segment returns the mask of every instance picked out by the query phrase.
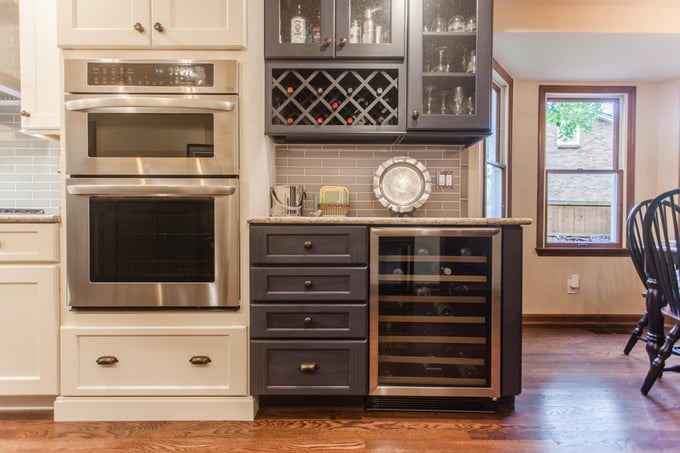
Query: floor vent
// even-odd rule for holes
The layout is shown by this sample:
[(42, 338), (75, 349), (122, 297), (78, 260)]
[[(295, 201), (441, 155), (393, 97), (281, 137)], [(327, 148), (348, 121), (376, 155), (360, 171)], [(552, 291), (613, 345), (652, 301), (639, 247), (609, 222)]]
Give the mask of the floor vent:
[(404, 411), (426, 411), (449, 412), (481, 412), (492, 413), (504, 409), (512, 409), (514, 406), (514, 397), (508, 397), (495, 400), (488, 398), (432, 397), (375, 396), (367, 398), (366, 405), (367, 410)]

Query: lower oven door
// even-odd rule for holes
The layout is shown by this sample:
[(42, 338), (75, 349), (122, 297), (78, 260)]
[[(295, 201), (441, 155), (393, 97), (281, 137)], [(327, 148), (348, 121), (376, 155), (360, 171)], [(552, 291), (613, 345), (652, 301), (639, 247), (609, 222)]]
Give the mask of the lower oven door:
[(74, 308), (122, 308), (239, 307), (239, 257), (238, 178), (69, 178), (66, 183), (67, 268), (70, 306)]

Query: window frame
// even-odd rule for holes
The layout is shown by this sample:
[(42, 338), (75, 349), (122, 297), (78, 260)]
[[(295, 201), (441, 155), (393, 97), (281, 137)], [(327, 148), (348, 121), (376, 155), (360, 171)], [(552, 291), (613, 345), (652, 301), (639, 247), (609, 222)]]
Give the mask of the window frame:
[[(483, 178), (482, 211), (484, 217), (488, 217), (487, 208), (487, 166), (490, 165), (501, 170), (502, 174), (502, 194), (501, 217), (511, 217), (511, 190), (512, 182), (511, 173), (512, 151), (512, 119), (513, 97), (513, 79), (505, 69), (494, 59), (493, 61), (492, 88), (496, 93), (497, 104), (496, 109), (495, 127), (492, 133), (495, 138), (495, 161), (487, 161), (487, 149), (488, 139), (485, 139), (483, 144), (484, 162), (482, 169)], [(491, 107), (490, 111), (495, 110)]]
[[(538, 163), (538, 181), (536, 244), (536, 251), (539, 256), (625, 256), (629, 254), (624, 243), (625, 214), (631, 210), (634, 197), (635, 157), (635, 130), (636, 86), (539, 85)], [(548, 99), (558, 97), (581, 103), (585, 100), (615, 98), (619, 98), (618, 119), (615, 123), (614, 145), (618, 152), (612, 156), (615, 164), (611, 170), (621, 172), (622, 178), (619, 188), (619, 201), (616, 207), (617, 231), (617, 241), (609, 243), (547, 243), (547, 195), (546, 144), (546, 103)]]

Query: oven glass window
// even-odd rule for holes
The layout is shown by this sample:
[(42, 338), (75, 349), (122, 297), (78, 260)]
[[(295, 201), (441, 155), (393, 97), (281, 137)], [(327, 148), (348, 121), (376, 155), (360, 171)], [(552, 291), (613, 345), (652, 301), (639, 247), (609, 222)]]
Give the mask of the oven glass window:
[(214, 243), (215, 239), (214, 202), (213, 198), (186, 198), (176, 199), (91, 197), (90, 202), (90, 278), (92, 282), (213, 282), (215, 278), (215, 262)]
[(213, 157), (214, 147), (214, 115), (209, 113), (197, 114), (167, 113), (91, 113), (88, 117), (88, 156), (93, 157), (154, 157), (159, 158)]

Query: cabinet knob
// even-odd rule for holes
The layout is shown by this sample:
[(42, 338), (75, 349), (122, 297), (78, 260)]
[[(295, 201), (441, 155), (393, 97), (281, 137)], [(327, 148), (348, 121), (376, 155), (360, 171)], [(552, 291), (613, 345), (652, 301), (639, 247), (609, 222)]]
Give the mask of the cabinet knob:
[(341, 37), (338, 41), (338, 43), (340, 47), (344, 47), (347, 43), (347, 39), (345, 37)]
[(210, 357), (202, 355), (198, 355), (200, 356), (192, 356), (189, 361), (192, 365), (206, 365), (211, 362), (211, 361)]
[(133, 25), (134, 30), (135, 30), (140, 33), (143, 33), (145, 30), (144, 26), (141, 23), (137, 22)]
[(311, 289), (313, 285), (313, 282), (310, 280), (305, 280), (304, 283), (304, 288), (307, 289)]
[(298, 370), (302, 373), (306, 374), (310, 374), (316, 372), (319, 368), (319, 366), (315, 363), (311, 362), (309, 363), (300, 363), (298, 366)]
[(417, 120), (418, 119), (420, 115), (419, 111), (415, 110), (412, 113), (412, 118), (413, 120)]
[(312, 318), (310, 316), (306, 316), (303, 320), (304, 327), (305, 326), (311, 326), (313, 322)]
[(96, 359), (96, 363), (101, 366), (109, 366), (114, 365), (114, 364), (119, 362), (119, 360), (114, 356), (101, 356)]
[(164, 32), (164, 27), (158, 22), (156, 22), (153, 26), (154, 30), (155, 30), (160, 33)]
[(20, 114), (22, 117), (26, 117), (27, 118), (31, 116), (31, 113), (25, 110), (21, 110)]
[(306, 250), (311, 250), (313, 246), (313, 245), (312, 241), (306, 240), (308, 241), (304, 241), (303, 245)]
[(327, 37), (323, 39), (322, 43), (324, 47), (329, 47), (332, 43), (332, 39), (328, 37)]

